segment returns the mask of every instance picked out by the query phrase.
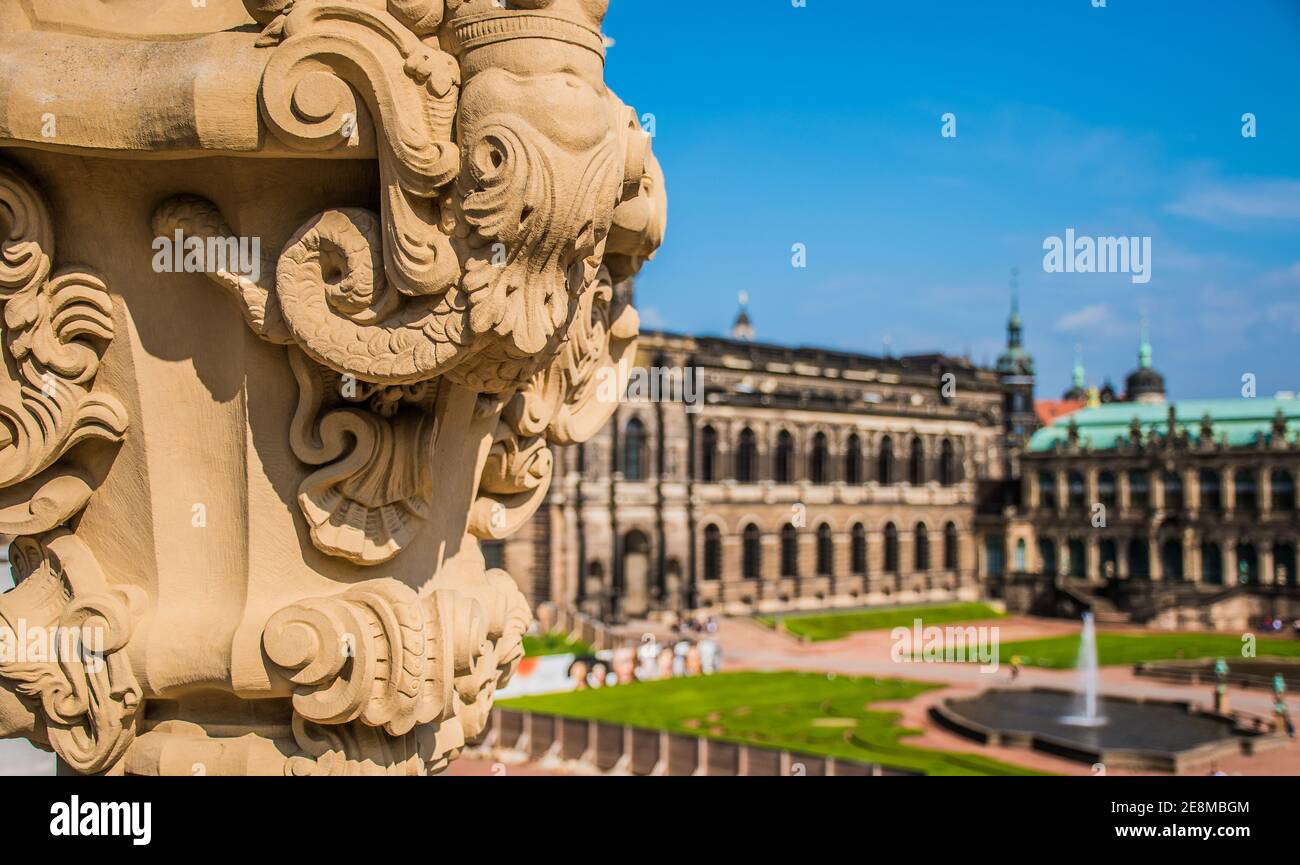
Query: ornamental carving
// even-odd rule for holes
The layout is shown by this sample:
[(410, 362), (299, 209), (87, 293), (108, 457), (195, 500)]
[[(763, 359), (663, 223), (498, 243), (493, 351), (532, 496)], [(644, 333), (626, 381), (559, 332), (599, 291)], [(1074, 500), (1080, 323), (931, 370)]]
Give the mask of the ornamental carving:
[[(630, 282), (661, 243), (666, 221), (665, 183), (635, 114), (604, 85), (603, 0), (210, 0), (197, 16), (121, 0), (115, 16), (95, 0), (73, 0), (57, 9), (39, 1), (0, 21), (11, 111), (0, 123), (0, 279), (6, 378), (0, 398), (0, 531), (12, 534), (17, 588), (0, 598), (0, 624), (91, 625), (104, 639), (101, 654), (0, 666), (0, 734), (25, 736), (78, 772), (118, 774), (424, 774), (440, 771), (485, 730), (494, 695), (516, 668), (532, 613), (507, 572), (486, 569), (478, 540), (505, 538), (535, 514), (551, 482), (554, 446), (581, 443), (605, 423), (617, 403), (639, 331)], [(94, 59), (124, 72), (91, 84), (51, 72)], [(82, 265), (55, 270), (54, 237), (72, 238)], [(44, 104), (60, 105), (54, 136), (38, 126)], [(25, 81), (44, 81), (42, 97), (22, 96)]]

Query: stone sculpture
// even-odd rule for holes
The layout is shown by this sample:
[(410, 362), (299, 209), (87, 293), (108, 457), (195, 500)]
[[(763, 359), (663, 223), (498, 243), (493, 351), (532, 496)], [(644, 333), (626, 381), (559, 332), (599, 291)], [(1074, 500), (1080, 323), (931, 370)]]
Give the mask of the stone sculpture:
[(514, 671), (532, 613), (507, 573), (486, 569), (478, 540), (503, 538), (531, 517), (551, 481), (551, 445), (578, 443), (598, 430), (615, 408), (601, 384), (633, 356), (638, 326), (629, 283), (660, 243), (667, 213), (662, 179), (636, 115), (604, 85), (603, 0), (210, 0), (199, 6), (138, 0), (34, 0), (0, 9), (0, 282), (5, 369), (0, 381), (0, 532), (16, 536), (10, 551), (17, 587), (0, 598), (0, 631), (79, 635), (75, 651), (0, 655), (0, 734), (51, 748), (68, 771), (115, 774), (424, 774), (441, 770), (484, 731), (494, 692)]

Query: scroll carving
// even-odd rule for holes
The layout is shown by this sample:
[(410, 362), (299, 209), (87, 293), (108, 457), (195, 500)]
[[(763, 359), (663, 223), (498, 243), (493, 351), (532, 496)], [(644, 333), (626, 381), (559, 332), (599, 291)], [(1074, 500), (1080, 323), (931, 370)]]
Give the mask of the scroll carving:
[(18, 538), (9, 548), (17, 587), (0, 598), (0, 624), (8, 635), (39, 633), (54, 635), (53, 644), (46, 644), (38, 660), (28, 646), (0, 662), (0, 682), (7, 683), (38, 709), (30, 738), (53, 749), (71, 768), (84, 773), (100, 772), (116, 763), (135, 737), (143, 695), (123, 651), (147, 602), (142, 591), (133, 587), (110, 586), (93, 555), (75, 536), (61, 529), (40, 538)]
[[(437, 588), (422, 596), (394, 579), (369, 581), (339, 595), (302, 601), (275, 614), (268, 622), (262, 641), (270, 660), (287, 671), (294, 686), (294, 736), (309, 756), (294, 758), (285, 769), (292, 774), (355, 774), (378, 747), (387, 761), (378, 763), (402, 774), (435, 770), (483, 733), (494, 690), (507, 681), (522, 653), (522, 636), (531, 619), (526, 602), (506, 572), (495, 570), (480, 579)], [(411, 749), (398, 755), (392, 748)]]

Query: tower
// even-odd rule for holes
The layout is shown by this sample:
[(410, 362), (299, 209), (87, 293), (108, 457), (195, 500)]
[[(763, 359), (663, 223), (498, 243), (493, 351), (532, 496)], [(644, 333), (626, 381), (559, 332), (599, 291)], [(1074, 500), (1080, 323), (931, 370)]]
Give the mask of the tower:
[(1023, 347), (1023, 328), (1019, 312), (1018, 285), (1019, 268), (1013, 268), (1011, 282), (1011, 310), (1007, 325), (1007, 345), (1005, 351), (998, 357), (997, 369), (1004, 394), (1004, 422), (1009, 454), (1017, 453), (1027, 439), (1039, 426), (1034, 409), (1034, 392), (1035, 376), (1033, 359)]
[(749, 297), (747, 292), (741, 291), (738, 296), (739, 304), (739, 310), (731, 330), (731, 337), (736, 340), (749, 342), (754, 340), (754, 332), (748, 312), (747, 306)]
[(1084, 401), (1088, 399), (1088, 390), (1086, 384), (1086, 376), (1081, 355), (1080, 347), (1075, 345), (1074, 362), (1072, 370), (1072, 385), (1063, 395), (1063, 400), (1078, 401)]
[(1160, 404), (1165, 402), (1165, 384), (1163, 376), (1152, 367), (1152, 351), (1147, 322), (1144, 315), (1140, 329), (1140, 340), (1138, 352), (1138, 367), (1125, 378), (1125, 401), (1149, 404)]

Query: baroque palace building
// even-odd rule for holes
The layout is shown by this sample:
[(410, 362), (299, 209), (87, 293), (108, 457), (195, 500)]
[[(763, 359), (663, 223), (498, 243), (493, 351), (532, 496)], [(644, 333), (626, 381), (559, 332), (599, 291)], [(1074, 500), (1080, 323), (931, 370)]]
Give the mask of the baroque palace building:
[[(484, 551), (491, 561), (507, 567), (530, 598), (575, 607), (615, 623), (685, 610), (741, 613), (979, 596), (976, 506), (982, 497), (999, 501), (1015, 470), (1017, 454), (1034, 430), (1032, 361), (1021, 344), (1020, 318), (1014, 309), (1008, 328), (1008, 348), (994, 369), (943, 354), (884, 357), (756, 343), (743, 299), (730, 339), (643, 332), (628, 395), (602, 432), (583, 445), (557, 450), (554, 477), (545, 505), (519, 535)], [(637, 378), (648, 378), (659, 393), (638, 394)]]
[[(1300, 617), (1296, 543), (1300, 525), (1296, 486), (1300, 470), (1300, 400), (1293, 398), (1165, 401), (1164, 378), (1154, 369), (1144, 328), (1138, 367), (1126, 380), (1124, 398), (1102, 403), (1094, 391), (1090, 403), (1035, 433), (1022, 456), (1019, 505), (1002, 520), (988, 521), (983, 539), (985, 588), (996, 594), (1015, 583), (1035, 585), (1040, 607), (1045, 592), (1069, 608), (1071, 599), (1121, 618), (1167, 625), (1244, 627), (1261, 617)], [(1080, 398), (1083, 372), (1077, 361), (1074, 383), (1065, 400)]]
[(1087, 388), (1081, 361), (1076, 358), (1072, 386), (1061, 400), (1034, 400), (1035, 375), (1014, 299), (1005, 350), (991, 367), (943, 354), (877, 356), (758, 343), (743, 302), (729, 339), (644, 332), (632, 370), (633, 384), (608, 425), (584, 445), (556, 449), (554, 478), (543, 508), (514, 538), (484, 546), (489, 564), (505, 566), (533, 602), (550, 601), (614, 623), (694, 611), (739, 614), (992, 596), (1014, 609), (1073, 615), (1090, 608), (1100, 617), (1181, 627), (1243, 627), (1260, 616), (1300, 617), (1300, 582), (1296, 547), (1300, 526), (1300, 398), (1165, 401), (1165, 378), (1154, 368), (1145, 326), (1135, 369), (1124, 380), (1124, 390)]

